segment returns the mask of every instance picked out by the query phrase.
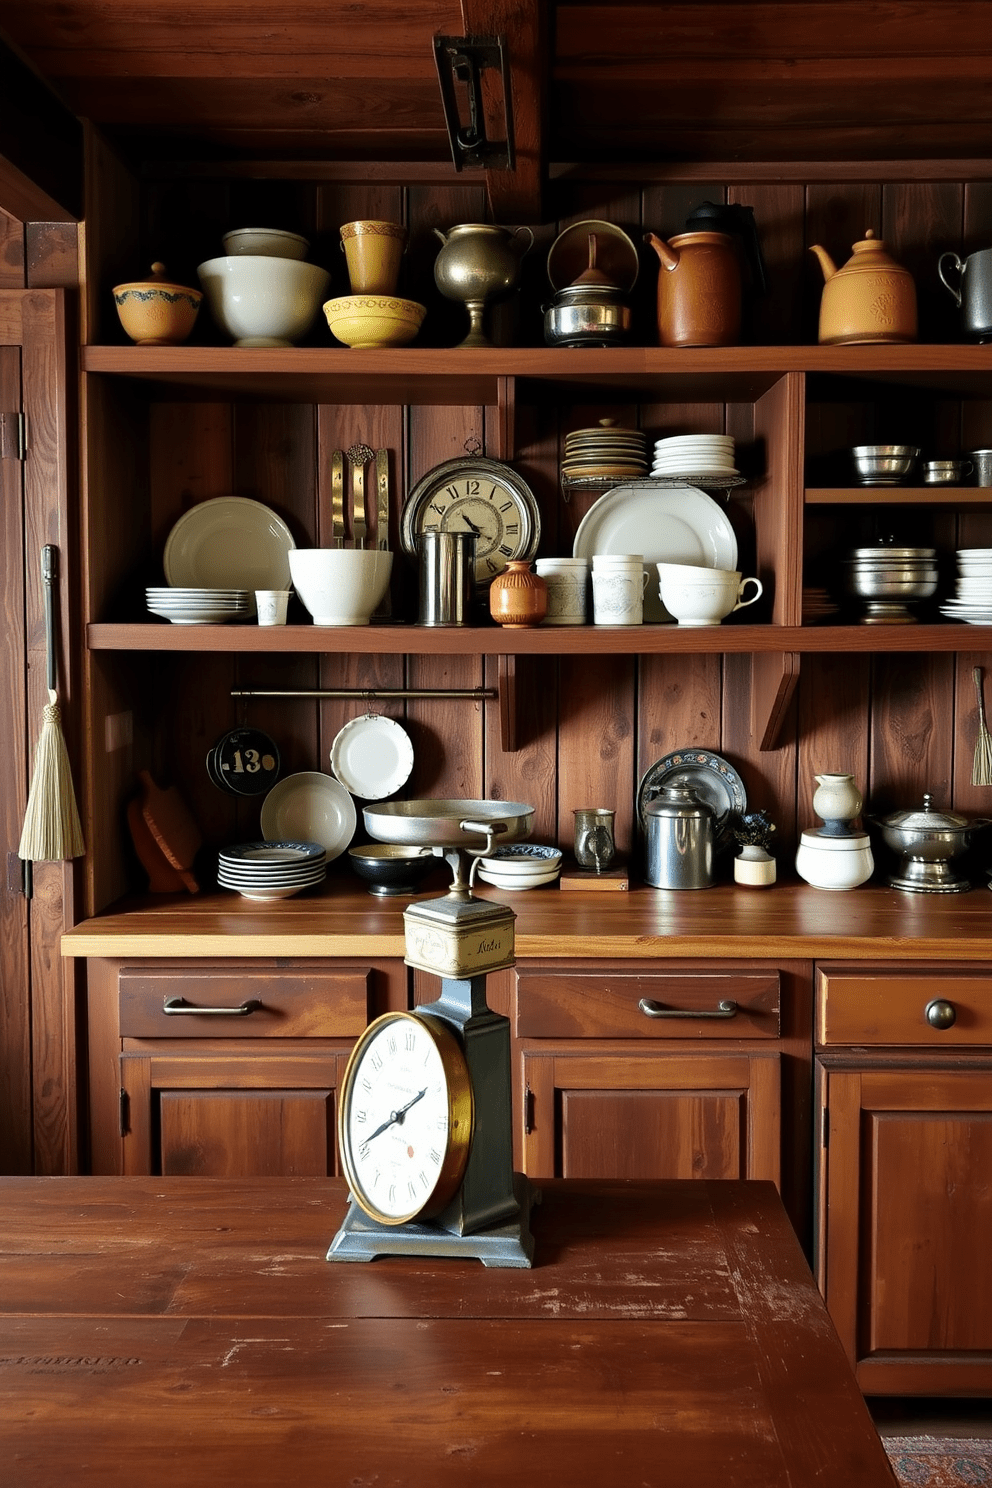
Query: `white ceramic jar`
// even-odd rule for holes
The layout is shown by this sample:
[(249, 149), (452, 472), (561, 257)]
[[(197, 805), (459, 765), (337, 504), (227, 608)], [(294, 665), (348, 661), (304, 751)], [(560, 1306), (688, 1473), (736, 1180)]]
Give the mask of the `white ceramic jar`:
[(587, 622), (588, 560), (583, 558), (550, 557), (538, 559), (535, 565), (537, 574), (544, 579), (547, 589), (547, 609), (545, 617), (541, 623), (548, 626), (566, 626), (583, 625)]
[(593, 615), (595, 625), (616, 626), (640, 625), (643, 620), (643, 596), (649, 577), (641, 554), (594, 554), (592, 560)]
[(802, 831), (800, 844), (796, 857), (796, 870), (802, 878), (814, 887), (830, 890), (843, 890), (852, 889), (867, 881), (875, 869), (868, 834), (855, 834), (848, 836), (834, 836), (822, 833), (818, 828)]

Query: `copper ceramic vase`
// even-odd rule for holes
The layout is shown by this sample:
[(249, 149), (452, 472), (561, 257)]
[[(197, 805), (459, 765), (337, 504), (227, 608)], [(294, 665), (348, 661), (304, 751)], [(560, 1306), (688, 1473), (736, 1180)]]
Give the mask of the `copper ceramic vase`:
[(547, 586), (543, 578), (532, 571), (530, 561), (522, 558), (509, 561), (503, 573), (493, 580), (489, 592), (490, 613), (495, 621), (506, 628), (525, 628), (540, 625), (547, 611)]

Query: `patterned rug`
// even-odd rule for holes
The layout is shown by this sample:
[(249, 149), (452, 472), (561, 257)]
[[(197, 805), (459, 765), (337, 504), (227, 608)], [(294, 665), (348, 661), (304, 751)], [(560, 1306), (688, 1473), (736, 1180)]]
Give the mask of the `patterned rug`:
[(902, 1437), (883, 1436), (883, 1443), (899, 1482), (905, 1488), (992, 1488), (992, 1439), (939, 1437), (922, 1435)]

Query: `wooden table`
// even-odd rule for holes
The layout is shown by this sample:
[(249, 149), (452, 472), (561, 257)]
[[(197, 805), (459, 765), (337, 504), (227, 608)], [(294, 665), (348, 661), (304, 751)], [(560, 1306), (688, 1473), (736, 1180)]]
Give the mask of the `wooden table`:
[(896, 1482), (774, 1188), (762, 1182), (546, 1183), (534, 1212), (535, 1269), (490, 1271), (476, 1262), (383, 1258), (371, 1264), (327, 1264), (324, 1254), (345, 1210), (345, 1187), (339, 1180), (15, 1178), (0, 1180), (0, 1478), (8, 1488), (51, 1488), (52, 1483), (245, 1488), (319, 1484), (409, 1488), (542, 1482), (562, 1488), (677, 1488), (871, 1488)]

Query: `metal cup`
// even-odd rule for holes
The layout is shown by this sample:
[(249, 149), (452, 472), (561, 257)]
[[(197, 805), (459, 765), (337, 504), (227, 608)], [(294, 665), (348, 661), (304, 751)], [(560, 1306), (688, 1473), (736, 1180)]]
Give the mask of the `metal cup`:
[(418, 624), (428, 626), (469, 625), (474, 583), (476, 533), (430, 530), (422, 533), (417, 540), (420, 579)]
[(983, 487), (992, 486), (992, 449), (968, 451), (967, 457), (973, 467), (972, 481), (974, 485)]
[(609, 867), (615, 856), (615, 846), (614, 829), (615, 811), (608, 808), (582, 808), (574, 810), (574, 849), (576, 860), (581, 867), (594, 869), (598, 874)]

